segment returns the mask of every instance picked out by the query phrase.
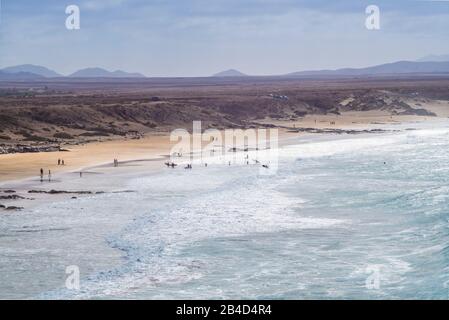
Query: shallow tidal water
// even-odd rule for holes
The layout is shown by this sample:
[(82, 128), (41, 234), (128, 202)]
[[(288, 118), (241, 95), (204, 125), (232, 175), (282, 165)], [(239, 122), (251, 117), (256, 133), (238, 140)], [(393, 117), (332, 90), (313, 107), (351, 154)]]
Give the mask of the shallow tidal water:
[[(194, 170), (172, 169), (152, 172), (137, 168), (128, 173), (99, 175), (67, 186), (75, 189), (88, 182), (90, 187), (100, 189), (106, 184), (114, 190), (133, 190), (137, 192), (110, 193), (41, 203), (20, 213), (0, 215), (0, 298), (86, 299), (91, 298), (158, 299), (408, 299), (447, 299), (449, 280), (449, 121), (430, 124), (415, 125), (416, 130), (404, 130), (412, 125), (393, 127), (403, 131), (363, 135), (349, 135), (303, 138), (279, 150), (279, 166), (275, 175), (261, 175), (260, 166), (244, 164), (243, 157), (231, 166), (216, 164), (206, 167), (194, 166)], [(65, 268), (70, 265), (79, 265), (81, 275), (80, 290), (64, 289)], [(251, 153), (252, 158), (263, 156)]]

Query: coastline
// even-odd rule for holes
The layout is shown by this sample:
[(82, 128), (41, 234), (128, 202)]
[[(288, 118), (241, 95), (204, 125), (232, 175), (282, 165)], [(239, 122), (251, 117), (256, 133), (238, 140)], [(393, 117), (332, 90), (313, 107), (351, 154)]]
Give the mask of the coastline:
[[(22, 153), (0, 155), (0, 186), (11, 182), (39, 177), (39, 169), (44, 167), (45, 177), (49, 169), (55, 175), (71, 172), (77, 172), (90, 168), (113, 163), (113, 159), (117, 158), (121, 161), (131, 161), (141, 159), (161, 159), (169, 153), (170, 147), (169, 134), (165, 135), (150, 135), (138, 140), (115, 140), (91, 143), (79, 146), (68, 148), (69, 152), (56, 152)], [(58, 166), (57, 159), (65, 159), (65, 165)]]
[[(155, 274), (150, 267), (155, 264), (152, 253), (160, 250), (160, 243), (164, 249), (162, 265), (157, 264), (158, 272), (171, 271), (160, 275), (161, 279), (171, 276), (172, 259), (170, 253), (179, 249), (178, 245), (187, 250), (191, 239), (209, 245), (216, 244), (216, 235), (226, 234), (231, 236), (231, 241), (225, 244), (233, 246), (232, 235), (238, 235), (245, 239), (245, 230), (255, 231), (255, 227), (269, 237), (271, 228), (287, 232), (282, 235), (289, 237), (288, 230), (294, 225), (301, 230), (312, 230), (317, 233), (346, 228), (350, 220), (333, 214), (332, 210), (324, 214), (312, 207), (309, 212), (302, 199), (318, 196), (320, 192), (307, 193), (307, 188), (321, 188), (301, 178), (295, 182), (299, 172), (316, 178), (316, 173), (303, 172), (302, 166), (308, 162), (307, 157), (302, 158), (297, 172), (292, 173), (286, 166), (282, 166), (283, 179), (260, 178), (257, 166), (247, 167), (241, 164), (228, 169), (226, 165), (212, 166), (191, 171), (164, 168), (163, 160), (132, 161), (115, 168), (112, 164), (93, 167), (80, 180), (75, 172), (62, 173), (52, 182), (40, 183), (38, 179), (15, 182), (21, 188), (15, 193), (33, 199), (11, 200), (14, 205), (24, 204), (24, 211), (3, 211), (1, 215), (7, 224), (4, 248), (38, 248), (39, 254), (34, 255), (27, 277), (39, 272), (48, 282), (44, 288), (37, 285), (17, 290), (31, 298), (48, 299), (102, 297), (106, 294), (115, 298), (127, 293), (136, 298), (159, 296), (153, 290), (152, 282), (147, 283), (148, 274)], [(307, 150), (318, 148), (319, 153), (328, 148), (336, 150), (348, 144), (363, 145), (367, 142), (383, 138), (408, 135), (407, 130), (413, 128), (433, 128), (429, 123), (405, 122), (401, 125), (374, 124), (370, 129), (381, 127), (387, 129), (382, 133), (340, 134), (302, 134), (283, 132), (280, 147), (287, 147), (281, 152), (284, 160), (292, 163), (300, 154), (307, 155)], [(80, 295), (60, 289), (64, 282), (64, 268), (69, 265), (78, 265), (82, 271), (86, 293)], [(181, 287), (188, 275), (195, 285), (195, 275), (188, 271), (195, 267), (195, 262), (185, 262), (175, 273), (175, 279)], [(301, 190), (297, 203), (278, 190), (277, 184), (265, 183), (275, 181), (289, 190)], [(90, 191), (92, 194), (68, 194), (28, 193), (31, 189), (44, 190)], [(214, 215), (215, 207), (209, 202), (217, 199), (220, 206), (227, 208), (222, 214)], [(246, 178), (255, 177), (251, 185), (250, 197), (240, 197), (246, 191)], [(56, 264), (50, 268), (39, 260), (45, 247), (45, 256)], [(128, 283), (125, 274), (142, 267), (132, 282)], [(227, 199), (242, 199), (240, 210), (235, 210), (235, 203)], [(239, 223), (243, 207), (248, 225)], [(305, 240), (295, 235), (287, 241), (299, 241), (298, 245)], [(15, 263), (4, 263), (6, 270), (13, 270)], [(118, 290), (110, 292), (108, 283), (114, 283)], [(257, 206), (253, 199), (254, 195), (265, 204)], [(207, 216), (209, 228), (201, 228)], [(179, 234), (176, 226), (182, 226), (183, 232)], [(320, 156), (323, 161), (330, 161), (327, 156)], [(237, 223), (225, 224), (230, 218)], [(18, 256), (17, 261), (21, 260), (29, 256)], [(281, 215), (286, 210), (291, 213), (286, 216)], [(276, 209), (265, 210), (269, 205)], [(134, 291), (135, 286), (144, 291)], [(224, 220), (217, 224), (217, 217)], [(263, 223), (268, 218), (271, 224)], [(297, 151), (289, 155), (292, 149)], [(260, 188), (261, 181), (265, 187)]]
[(268, 1), (186, 1), (181, 4), (164, 1), (99, 0), (26, 2), (0, 1), (0, 43), (4, 43), (0, 59), (0, 301), (149, 301), (147, 312), (183, 318), (245, 317), (300, 312), (307, 301), (424, 301), (449, 299), (449, 47), (449, 0), (356, 2)]
[[(145, 163), (121, 168), (97, 168), (105, 174), (96, 178), (91, 176), (88, 184), (80, 179), (64, 182), (64, 186), (74, 187), (82, 183), (96, 190), (106, 185), (114, 190), (128, 188), (136, 192), (115, 194), (111, 192), (101, 195), (83, 196), (74, 201), (62, 195), (58, 202), (58, 195), (44, 196), (52, 199), (51, 203), (44, 203), (37, 212), (44, 216), (51, 215), (61, 220), (55, 227), (80, 223), (79, 213), (85, 210), (82, 223), (88, 225), (81, 230), (90, 230), (89, 219), (93, 229), (102, 226), (103, 239), (91, 239), (89, 247), (114, 248), (117, 259), (108, 260), (106, 267), (94, 265), (84, 286), (86, 292), (76, 293), (59, 290), (44, 293), (41, 298), (73, 299), (109, 296), (115, 298), (165, 298), (162, 287), (176, 297), (187, 298), (192, 295), (176, 295), (171, 289), (173, 285), (194, 292), (199, 284), (211, 283), (210, 275), (216, 275), (213, 262), (209, 270), (207, 262), (220, 261), (230, 268), (234, 265), (215, 252), (232, 252), (243, 249), (241, 241), (251, 239), (260, 245), (254, 250), (245, 251), (245, 262), (248, 254), (259, 254), (268, 243), (280, 241), (273, 248), (286, 248), (288, 243), (294, 242), (290, 253), (314, 255), (316, 247), (307, 245), (310, 236), (325, 237), (331, 246), (336, 236), (354, 235), (354, 224), (360, 237), (355, 244), (363, 242), (368, 234), (376, 238), (390, 225), (393, 234), (405, 226), (397, 223), (372, 224), (373, 219), (392, 223), (389, 211), (372, 216), (372, 197), (361, 197), (366, 203), (361, 210), (351, 210), (351, 202), (338, 190), (359, 188), (359, 174), (361, 168), (371, 168), (369, 177), (390, 176), (395, 164), (390, 161), (390, 151), (400, 155), (402, 147), (407, 147), (409, 139), (417, 141), (437, 127), (447, 127), (448, 121), (437, 123), (408, 123), (386, 126), (383, 133), (300, 135), (292, 135), (293, 139), (283, 140), (280, 155), (281, 166), (275, 176), (261, 176), (257, 165), (245, 166), (242, 162), (230, 168), (225, 164), (205, 168), (196, 167), (194, 171), (165, 169), (160, 166), (151, 172)], [(387, 273), (395, 265), (387, 258), (395, 253), (379, 250), (379, 258)], [(352, 256), (361, 269), (371, 259), (362, 256), (355, 246)], [(388, 199), (396, 186), (384, 181)], [(331, 253), (340, 258), (341, 251), (337, 248), (330, 251), (324, 248), (321, 254)], [(215, 248), (198, 257), (197, 244), (202, 248)], [(346, 203), (351, 213), (340, 211), (339, 206)], [(330, 208), (337, 203), (335, 210), (322, 210), (322, 201)], [(322, 200), (322, 193), (330, 189), (329, 200)], [(348, 170), (353, 181), (350, 186), (346, 184)], [(221, 297), (206, 289), (205, 296)], [(150, 274), (157, 274), (155, 282), (147, 279)], [(344, 179), (335, 184), (335, 177), (341, 174)], [(327, 266), (319, 269), (325, 279)], [(236, 270), (226, 275), (225, 279), (242, 268), (236, 266)], [(403, 145), (393, 152), (391, 146)], [(85, 262), (79, 264), (82, 270), (86, 269)], [(369, 161), (358, 161), (364, 158), (368, 153)], [(355, 270), (345, 270), (342, 276)], [(317, 267), (310, 265), (311, 273)], [(375, 163), (383, 165), (381, 171)], [(325, 166), (315, 167), (317, 162)], [(394, 217), (400, 221), (403, 215)], [(228, 288), (228, 297), (233, 288)], [(365, 246), (373, 242), (370, 238)], [(110, 274), (103, 270), (114, 270)], [(221, 264), (215, 266), (221, 271)], [(404, 190), (396, 190), (400, 195)], [(362, 218), (365, 223), (357, 223)], [(256, 262), (255, 269), (261, 267)], [(408, 131), (414, 127), (417, 131)], [(407, 263), (405, 259), (398, 263)]]
[[(120, 184), (110, 185), (105, 177), (127, 177), (142, 173), (158, 173), (165, 169), (164, 162), (168, 159), (171, 147), (177, 142), (170, 142), (170, 134), (161, 134), (144, 136), (140, 139), (106, 141), (77, 146), (68, 152), (37, 153), (0, 155), (0, 203), (2, 211), (15, 211), (34, 207), (43, 201), (82, 197), (89, 194), (123, 192), (127, 188), (122, 188)], [(269, 123), (279, 129), (278, 145), (281, 147), (297, 143), (299, 138), (315, 137), (326, 140), (339, 136), (344, 133), (348, 136), (359, 136), (364, 133), (370, 135), (404, 130), (409, 123), (411, 128), (418, 123), (427, 123), (433, 120), (422, 117), (402, 117), (399, 122), (399, 117), (392, 118), (376, 115), (376, 122), (370, 116), (355, 123), (350, 119), (340, 120), (335, 127), (322, 125), (330, 118), (326, 116), (305, 118), (300, 123), (289, 121), (282, 122), (276, 121)], [(44, 168), (44, 180), (40, 181), (39, 172), (40, 168)], [(66, 164), (62, 167), (57, 165), (58, 159), (64, 159)], [(114, 167), (112, 159), (119, 159), (119, 167)], [(434, 117), (433, 121), (444, 121), (443, 117)], [(51, 182), (48, 178), (48, 170), (51, 170)], [(314, 129), (310, 131), (301, 131), (301, 128)], [(315, 125), (316, 118), (322, 119)], [(126, 179), (122, 179), (122, 183), (126, 183)], [(264, 121), (264, 125), (270, 124)]]
[[(176, 143), (170, 141), (170, 132), (165, 133), (149, 134), (139, 139), (121, 139), (90, 143), (82, 145), (67, 147), (67, 151), (5, 154), (0, 155), (0, 188), (7, 188), (9, 184), (19, 182), (38, 177), (40, 168), (44, 168), (44, 177), (50, 169), (53, 176), (74, 172), (78, 172), (101, 166), (112, 165), (114, 159), (118, 159), (121, 163), (142, 160), (160, 160), (161, 162), (169, 156), (171, 147)], [(379, 129), (387, 125), (429, 121), (443, 119), (443, 117), (432, 118), (420, 116), (397, 116), (393, 117), (379, 112), (351, 112), (343, 116), (327, 115), (308, 116), (298, 121), (266, 120), (259, 120), (260, 124), (273, 126), (279, 129), (280, 140), (300, 135), (315, 134), (314, 131), (325, 133), (344, 133), (345, 130), (364, 131)], [(65, 165), (60, 167), (57, 163), (59, 159), (64, 159)], [(313, 132), (302, 131), (306, 129)]]

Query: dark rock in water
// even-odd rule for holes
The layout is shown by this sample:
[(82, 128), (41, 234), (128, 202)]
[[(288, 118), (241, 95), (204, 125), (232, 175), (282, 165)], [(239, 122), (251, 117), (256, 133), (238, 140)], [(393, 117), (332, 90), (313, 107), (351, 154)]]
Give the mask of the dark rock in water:
[(137, 191), (131, 190), (126, 190), (122, 191), (116, 191), (112, 192), (113, 194), (128, 193), (134, 193)]
[(77, 197), (73, 197), (70, 199), (77, 199)]
[(393, 130), (376, 129), (366, 130), (362, 130), (342, 129), (338, 129), (326, 128), (322, 129), (310, 128), (298, 128), (294, 129), (291, 129), (287, 131), (290, 132), (295, 132), (299, 133), (300, 132), (317, 133), (321, 133), (342, 134), (349, 134), (356, 135), (354, 134), (373, 133), (395, 132), (397, 131)]
[(7, 193), (16, 193), (16, 191), (14, 190), (5, 190), (2, 192)]
[(5, 206), (0, 204), (0, 208), (2, 209), (7, 208)]
[(92, 192), (90, 191), (73, 191), (75, 192), (67, 191), (63, 191), (51, 190), (47, 193), (50, 194), (92, 194)]
[(24, 197), (17, 195), (9, 195), (5, 196), (0, 196), (0, 199), (3, 200), (10, 200), (25, 199)]
[(5, 210), (14, 211), (12, 210), (20, 211), (18, 210), (22, 210), (25, 208), (21, 207), (13, 206), (7, 206)]
[(51, 195), (58, 194), (81, 194), (79, 195), (86, 194), (92, 194), (92, 192), (90, 191), (64, 191), (52, 190), (48, 191), (38, 190), (31, 190), (27, 192), (31, 194), (53, 194)]

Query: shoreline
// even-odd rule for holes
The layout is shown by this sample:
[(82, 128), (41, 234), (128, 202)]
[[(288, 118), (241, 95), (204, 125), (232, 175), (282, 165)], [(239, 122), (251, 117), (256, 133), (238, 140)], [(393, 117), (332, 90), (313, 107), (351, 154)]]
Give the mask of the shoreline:
[[(135, 161), (142, 159), (162, 159), (166, 156), (170, 149), (169, 134), (165, 135), (150, 135), (138, 140), (112, 140), (108, 141), (91, 143), (79, 146), (68, 148), (69, 151), (46, 152), (32, 153), (20, 153), (0, 155), (0, 188), (9, 183), (20, 182), (39, 177), (39, 172), (40, 168), (44, 168), (44, 180), (47, 176), (48, 170), (51, 170), (52, 176), (73, 172), (78, 172), (97, 167), (113, 164), (113, 159), (119, 159), (120, 162)], [(66, 165), (58, 165), (58, 159), (63, 159)]]
[[(237, 172), (254, 174), (254, 170), (259, 170), (255, 164), (247, 168), (241, 162), (229, 169), (225, 163), (215, 167), (211, 162), (210, 169), (198, 168), (190, 173), (182, 168), (175, 170), (164, 168), (163, 159), (130, 161), (116, 168), (111, 164), (104, 166), (93, 166), (81, 180), (72, 172), (63, 173), (53, 182), (40, 183), (38, 179), (18, 181), (21, 190), (17, 189), (15, 194), (31, 199), (9, 200), (3, 203), (12, 206), (24, 206), (23, 211), (5, 210), (0, 209), (0, 215), (15, 234), (11, 238), (11, 242), (22, 236), (23, 241), (10, 244), (19, 248), (31, 247), (40, 241), (52, 243), (44, 248), (48, 254), (55, 257), (56, 265), (49, 269), (40, 261), (34, 262), (33, 266), (40, 268), (41, 276), (50, 279), (45, 288), (39, 287), (25, 289), (29, 296), (45, 299), (67, 297), (60, 287), (62, 282), (52, 276), (56, 271), (64, 276), (64, 268), (75, 263), (83, 271), (83, 275), (95, 275), (103, 271), (125, 266), (129, 263), (139, 265), (147, 262), (140, 254), (129, 249), (121, 240), (124, 236), (132, 233), (128, 227), (140, 227), (142, 222), (153, 221), (153, 209), (162, 220), (158, 227), (164, 226), (164, 207), (151, 206), (152, 203), (173, 202), (182, 194), (188, 195), (189, 189), (185, 189), (186, 182), (197, 180), (196, 190), (203, 190), (197, 177), (202, 177), (205, 181), (215, 173), (239, 177)], [(301, 150), (307, 150), (307, 144), (334, 141), (338, 144), (345, 140), (375, 140), (378, 134), (372, 133), (364, 133), (359, 135), (319, 134), (295, 134), (282, 135), (279, 147), (302, 145)], [(419, 130), (434, 127), (428, 123), (404, 123), (395, 130), (388, 130), (378, 135), (381, 139), (386, 136), (407, 135), (407, 129), (414, 127)], [(67, 258), (59, 254), (71, 247), (75, 255)], [(101, 253), (101, 257), (86, 258), (91, 251)], [(48, 190), (70, 190), (74, 193), (52, 193)], [(44, 193), (29, 193), (30, 190), (46, 190)], [(310, 222), (308, 214), (304, 214), (306, 221)], [(384, 129), (395, 129), (393, 124)], [(307, 186), (309, 181), (303, 180), (303, 185)], [(90, 194), (77, 193), (90, 190)], [(215, 186), (213, 179), (208, 186)], [(175, 214), (171, 217), (178, 217), (175, 205)], [(64, 235), (64, 243), (58, 240)], [(9, 195), (1, 191), (0, 195)], [(446, 128), (449, 121), (445, 119)], [(174, 187), (176, 191), (170, 195)], [(229, 219), (226, 214), (223, 219)]]
[[(177, 142), (170, 142), (170, 132), (146, 135), (139, 139), (121, 139), (90, 143), (73, 147), (68, 147), (68, 151), (4, 154), (0, 155), (0, 189), (8, 188), (7, 184), (21, 184), (34, 178), (39, 178), (39, 169), (44, 168), (44, 179), (46, 178), (50, 169), (53, 177), (69, 173), (74, 173), (104, 166), (112, 165), (114, 159), (118, 159), (121, 164), (139, 161), (162, 161), (169, 156), (171, 147)], [(279, 131), (279, 140), (301, 136), (318, 134), (365, 133), (371, 130), (378, 130), (390, 125), (421, 122), (438, 121), (446, 118), (440, 117), (433, 118), (414, 116), (395, 117), (394, 121), (387, 117), (369, 116), (362, 121), (356, 122), (351, 117), (347, 118), (332, 116), (311, 116), (298, 121), (262, 120), (258, 123), (274, 125)], [(338, 119), (337, 125), (329, 125), (328, 121), (334, 118)], [(66, 165), (57, 165), (58, 159), (64, 159)]]

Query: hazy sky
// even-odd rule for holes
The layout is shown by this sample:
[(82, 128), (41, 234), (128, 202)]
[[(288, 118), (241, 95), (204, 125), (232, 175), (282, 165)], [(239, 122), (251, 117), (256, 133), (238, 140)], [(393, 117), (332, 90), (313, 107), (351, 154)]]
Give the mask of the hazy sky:
[[(399, 60), (410, 60), (431, 54), (449, 54), (449, 1), (388, 0), (384, 1), (344, 0), (165, 0), (1, 0), (0, 67), (28, 63), (43, 65), (62, 73), (67, 74), (84, 67), (98, 66), (111, 70), (121, 69), (132, 72), (141, 72), (148, 76), (207, 76), (226, 69), (233, 68), (252, 75), (280, 74), (303, 70), (348, 67), (361, 67)], [(365, 8), (371, 4), (379, 5), (381, 12), (381, 30), (371, 31), (365, 28)], [(78, 5), (81, 11), (81, 30), (70, 31), (65, 28), (65, 7), (73, 4)]]

